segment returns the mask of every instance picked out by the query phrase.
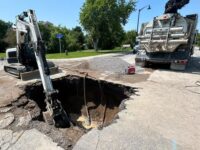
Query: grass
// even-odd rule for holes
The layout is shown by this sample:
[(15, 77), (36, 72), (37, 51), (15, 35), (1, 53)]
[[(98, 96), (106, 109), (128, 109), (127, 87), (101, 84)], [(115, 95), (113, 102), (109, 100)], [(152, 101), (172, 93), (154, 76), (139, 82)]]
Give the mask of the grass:
[(100, 52), (90, 51), (92, 52), (87, 51), (87, 52), (82, 51), (78, 51), (76, 52), (69, 52), (67, 56), (65, 53), (60, 53), (62, 54), (58, 53), (52, 54), (47, 54), (46, 57), (48, 59), (56, 59), (71, 58), (77, 58), (90, 56), (94, 56), (104, 54)]
[[(67, 56), (65, 53), (61, 53), (60, 55), (60, 53), (48, 54), (46, 55), (47, 59), (58, 59), (73, 58), (77, 58), (84, 57), (93, 56), (105, 54), (114, 53), (124, 52), (128, 52), (132, 49), (126, 49), (122, 50), (119, 46), (119, 48), (116, 48), (112, 50), (100, 50), (97, 52), (94, 50), (89, 50), (79, 51), (73, 52), (69, 52)], [(6, 54), (4, 53), (0, 53), (0, 58), (5, 58), (6, 56)]]
[(4, 53), (0, 53), (0, 58), (5, 58), (6, 56), (6, 54)]
[(79, 51), (73, 52), (69, 52), (67, 56), (65, 53), (61, 53), (60, 55), (60, 53), (48, 54), (46, 56), (47, 59), (58, 59), (73, 58), (77, 58), (84, 57), (93, 56), (105, 54), (111, 53), (126, 52), (130, 51), (129, 49), (125, 50), (114, 49), (115, 50), (100, 50), (97, 52), (94, 50), (89, 50)]

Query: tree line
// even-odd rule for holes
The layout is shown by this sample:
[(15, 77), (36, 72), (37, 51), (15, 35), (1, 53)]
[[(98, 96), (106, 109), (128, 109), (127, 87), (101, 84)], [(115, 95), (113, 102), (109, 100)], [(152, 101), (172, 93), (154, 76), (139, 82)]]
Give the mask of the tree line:
[[(0, 52), (3, 52), (7, 47), (12, 46), (12, 42), (8, 40), (10, 40), (11, 39), (8, 39), (10, 34), (11, 38), (13, 38), (12, 34), (11, 31), (12, 33), (11, 26), (12, 28), (12, 23), (10, 22), (5, 22), (2, 20), (0, 20)], [(16, 41), (15, 39), (12, 41)]]
[[(132, 47), (135, 40), (136, 34), (134, 30), (126, 32), (124, 31), (123, 27), (128, 21), (129, 16), (135, 9), (135, 0), (86, 0), (83, 5), (80, 12), (80, 23), (83, 28), (77, 26), (72, 29), (67, 28), (62, 26), (56, 26), (50, 22), (46, 22), (40, 21), (39, 25), (43, 39), (45, 43), (48, 53), (54, 53), (59, 52), (59, 42), (56, 36), (59, 32), (64, 36), (61, 40), (62, 46), (62, 50), (74, 51), (78, 50), (89, 49), (112, 49), (119, 46), (123, 44), (131, 44)], [(16, 44), (16, 40), (15, 31), (11, 29), (12, 23), (0, 20), (0, 52), (5, 51), (6, 48), (10, 47), (14, 47)]]
[[(93, 40), (89, 34), (85, 34), (80, 26), (77, 26), (72, 29), (69, 29), (65, 27), (59, 26), (55, 26), (53, 23), (40, 21), (38, 22), (42, 37), (44, 42), (45, 42), (47, 53), (58, 53), (59, 51), (59, 41), (56, 37), (57, 34), (60, 33), (64, 36), (61, 38), (62, 48), (63, 53), (66, 50), (70, 51), (74, 51), (88, 49), (92, 49), (94, 48), (93, 44)], [(12, 28), (12, 24), (11, 22), (7, 22), (0, 20), (0, 52), (4, 52), (8, 48), (16, 47), (16, 34), (14, 30)], [(130, 31), (126, 32), (122, 30), (121, 34), (118, 35), (114, 40), (118, 39), (118, 41), (114, 43), (108, 43), (111, 41), (107, 40), (101, 41), (102, 47), (98, 47), (101, 49), (110, 49), (121, 45), (122, 44), (132, 44), (136, 36), (136, 32), (134, 31)]]
[(196, 42), (197, 46), (199, 46), (200, 48), (200, 33), (198, 33), (197, 36)]
[[(71, 51), (84, 49), (85, 36), (84, 35), (80, 26), (79, 28), (78, 26), (72, 29), (71, 30), (66, 28), (67, 27), (56, 26), (49, 22), (47, 22), (39, 21), (38, 24), (41, 31), (41, 34), (46, 46), (48, 54), (49, 53), (54, 53), (59, 52), (59, 42), (56, 36), (59, 33), (63, 34), (63, 38), (61, 40), (62, 45), (62, 49), (65, 50), (69, 49)], [(0, 52), (4, 52), (7, 48), (15, 47), (16, 45), (16, 33), (12, 28), (12, 23), (0, 20)]]
[[(62, 50), (74, 51), (78, 50), (91, 49), (101, 50), (106, 49), (112, 49), (120, 46), (123, 44), (130, 44), (133, 48), (135, 41), (137, 33), (133, 30), (125, 32), (123, 28), (128, 21), (130, 14), (135, 10), (136, 0), (86, 0), (81, 8), (79, 19), (82, 27), (78, 26), (71, 29), (61, 26), (57, 26), (52, 23), (48, 22), (40, 21), (39, 25), (43, 39), (45, 43), (46, 47), (48, 53), (55, 53), (59, 52), (59, 40), (55, 37), (59, 33), (63, 35), (63, 37), (61, 40), (62, 46)], [(15, 47), (16, 45), (16, 38), (15, 31), (12, 30), (12, 22), (6, 22), (0, 19), (0, 52), (4, 52), (6, 48)], [(197, 39), (197, 45), (200, 45), (200, 34), (198, 34)]]

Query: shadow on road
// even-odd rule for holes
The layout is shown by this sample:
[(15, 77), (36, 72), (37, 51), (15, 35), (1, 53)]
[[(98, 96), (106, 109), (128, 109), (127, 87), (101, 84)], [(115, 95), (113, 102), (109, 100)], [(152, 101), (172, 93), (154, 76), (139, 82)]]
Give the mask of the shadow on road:
[(148, 66), (148, 68), (152, 68), (154, 70), (160, 69), (159, 70), (161, 69), (162, 70), (170, 70), (170, 64), (164, 64), (154, 63), (150, 63)]

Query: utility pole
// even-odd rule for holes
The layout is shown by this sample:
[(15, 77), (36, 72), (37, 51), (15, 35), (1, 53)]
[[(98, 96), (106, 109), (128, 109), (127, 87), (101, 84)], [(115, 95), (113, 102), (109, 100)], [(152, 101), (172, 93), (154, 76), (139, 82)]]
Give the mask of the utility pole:
[(141, 11), (147, 7), (149, 7), (146, 9), (150, 10), (152, 8), (150, 7), (152, 6), (148, 5), (146, 6), (145, 6), (138, 10), (138, 14), (137, 27), (137, 36), (138, 34), (139, 29), (140, 15)]
[(61, 43), (61, 38), (59, 38), (59, 42), (60, 54), (62, 52)]

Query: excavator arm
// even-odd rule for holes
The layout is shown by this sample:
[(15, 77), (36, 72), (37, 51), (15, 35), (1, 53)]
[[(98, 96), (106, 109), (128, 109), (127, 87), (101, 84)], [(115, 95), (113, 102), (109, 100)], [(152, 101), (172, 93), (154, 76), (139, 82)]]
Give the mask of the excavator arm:
[(30, 70), (37, 68), (39, 71), (44, 91), (46, 98), (45, 100), (47, 112), (43, 112), (44, 120), (50, 124), (54, 124), (57, 127), (68, 127), (70, 126), (70, 122), (69, 118), (67, 114), (63, 108), (60, 101), (58, 99), (58, 91), (53, 88), (52, 82), (50, 76), (49, 65), (48, 67), (47, 61), (45, 57), (45, 48), (44, 43), (42, 39), (37, 20), (35, 13), (33, 10), (29, 10), (25, 12), (24, 12), (15, 19), (17, 19), (16, 23), (17, 45), (17, 52), (19, 60), (19, 62), (25, 66), (30, 68)]

